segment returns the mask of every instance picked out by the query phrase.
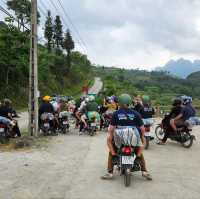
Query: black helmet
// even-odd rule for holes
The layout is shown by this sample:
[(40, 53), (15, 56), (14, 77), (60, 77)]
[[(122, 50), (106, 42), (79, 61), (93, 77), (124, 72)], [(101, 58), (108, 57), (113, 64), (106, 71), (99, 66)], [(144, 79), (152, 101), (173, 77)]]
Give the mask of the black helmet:
[(175, 98), (172, 105), (175, 106), (177, 106), (180, 105), (178, 106), (182, 105), (183, 102), (182, 101), (180, 98), (176, 98), (176, 100)]
[(11, 106), (12, 102), (10, 99), (6, 98), (3, 100), (3, 104), (8, 107)]
[(181, 97), (182, 100), (184, 105), (191, 104), (192, 102), (192, 97), (188, 96), (184, 96), (186, 95), (182, 96)]

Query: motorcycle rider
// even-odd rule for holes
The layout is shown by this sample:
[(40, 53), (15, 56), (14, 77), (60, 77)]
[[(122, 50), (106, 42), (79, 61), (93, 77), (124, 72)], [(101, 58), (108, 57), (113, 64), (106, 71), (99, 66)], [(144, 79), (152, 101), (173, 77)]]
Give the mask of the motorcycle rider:
[(2, 105), (0, 107), (0, 116), (2, 120), (4, 120), (9, 121), (9, 122), (12, 126), (12, 132), (10, 132), (14, 134), (10, 136), (14, 137), (16, 136), (21, 137), (21, 133), (19, 128), (18, 125), (17, 121), (13, 120), (12, 114), (13, 112), (12, 105), (12, 101), (8, 99), (4, 99)]
[(150, 101), (150, 97), (146, 95), (142, 96), (143, 107), (142, 108), (140, 111), (140, 113), (143, 119), (147, 119), (152, 118), (155, 113), (155, 111), (153, 107), (151, 106)]
[(176, 132), (178, 131), (177, 126), (180, 126), (186, 124), (186, 120), (187, 122), (190, 118), (195, 117), (196, 113), (196, 111), (192, 105), (192, 98), (187, 96), (182, 96), (181, 98), (183, 102), (183, 105), (181, 111), (175, 118), (170, 121), (170, 125), (171, 125), (175, 133)]
[[(166, 143), (166, 142), (169, 136), (169, 133), (173, 132), (174, 125), (173, 121), (174, 123), (174, 118), (176, 118), (180, 113), (181, 115), (182, 107), (182, 103), (183, 103), (181, 98), (176, 98), (173, 102), (172, 106), (173, 106), (168, 116), (166, 117), (165, 118), (162, 122), (164, 124), (165, 128), (167, 128), (164, 138), (163, 137), (162, 141), (161, 141), (156, 144), (163, 145)], [(176, 129), (176, 126), (175, 127)]]
[(86, 98), (86, 103), (84, 108), (82, 108), (82, 109), (84, 113), (83, 115), (82, 113), (81, 120), (83, 122), (84, 126), (84, 128), (87, 128), (88, 125), (86, 121), (87, 119), (91, 120), (92, 117), (95, 117), (97, 122), (100, 122), (100, 116), (98, 112), (98, 105), (95, 101), (95, 97), (93, 96), (88, 96), (90, 97)]
[[(150, 101), (150, 97), (147, 95), (143, 95), (142, 98), (142, 102), (143, 106), (140, 111), (140, 113), (142, 117), (144, 124), (145, 125), (150, 125), (149, 128), (152, 124), (153, 126), (153, 118), (152, 120), (154, 113), (155, 115), (155, 111), (154, 109), (151, 105)], [(152, 140), (155, 138), (151, 136), (150, 139)], [(150, 132), (150, 129), (149, 130)]]
[(113, 167), (112, 158), (116, 156), (114, 137), (115, 130), (119, 128), (119, 126), (126, 127), (136, 127), (140, 132), (140, 136), (139, 136), (142, 142), (142, 145), (138, 147), (137, 155), (140, 162), (142, 172), (142, 176), (149, 180), (153, 180), (151, 176), (148, 172), (146, 168), (146, 165), (144, 157), (142, 153), (144, 146), (145, 141), (144, 134), (145, 130), (144, 127), (143, 122), (140, 115), (135, 111), (130, 109), (128, 106), (130, 105), (132, 101), (131, 97), (127, 94), (122, 94), (119, 98), (119, 104), (120, 106), (119, 110), (114, 113), (112, 119), (111, 123), (108, 130), (107, 144), (109, 149), (108, 164), (108, 173), (101, 177), (103, 179), (112, 179), (113, 177)]
[(143, 109), (143, 105), (142, 100), (140, 95), (137, 95), (137, 97), (133, 98), (133, 104), (134, 108), (133, 109), (139, 113), (141, 113), (142, 109)]
[[(54, 112), (54, 108), (53, 106), (50, 102), (51, 97), (47, 95), (42, 98), (42, 103), (39, 108), (39, 126), (41, 123), (41, 118), (42, 114), (46, 113), (50, 113), (50, 114), (54, 115), (55, 111)], [(57, 122), (55, 120), (55, 118), (52, 122), (52, 125), (55, 129), (58, 124), (56, 124)]]

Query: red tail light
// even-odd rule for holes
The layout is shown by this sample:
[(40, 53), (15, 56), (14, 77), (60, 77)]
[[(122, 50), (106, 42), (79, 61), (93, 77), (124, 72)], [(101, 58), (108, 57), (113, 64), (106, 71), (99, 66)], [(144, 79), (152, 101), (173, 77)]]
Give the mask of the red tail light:
[(0, 128), (5, 128), (7, 126), (4, 124), (0, 124)]
[(122, 150), (123, 153), (127, 155), (131, 155), (132, 150), (131, 147), (123, 147)]
[(150, 127), (148, 126), (146, 127), (145, 128), (145, 132), (150, 132)]

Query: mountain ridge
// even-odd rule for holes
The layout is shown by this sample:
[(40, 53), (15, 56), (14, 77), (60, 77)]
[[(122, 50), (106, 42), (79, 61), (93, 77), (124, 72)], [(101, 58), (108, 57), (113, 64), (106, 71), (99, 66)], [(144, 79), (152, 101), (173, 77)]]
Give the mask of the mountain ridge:
[(200, 60), (196, 59), (198, 60), (191, 61), (183, 58), (182, 58), (175, 60), (173, 59), (169, 60), (164, 66), (160, 67), (156, 67), (155, 70), (158, 71), (165, 71), (170, 73), (168, 74), (174, 75), (181, 78), (186, 78), (191, 74), (195, 72), (196, 72), (200, 71)]

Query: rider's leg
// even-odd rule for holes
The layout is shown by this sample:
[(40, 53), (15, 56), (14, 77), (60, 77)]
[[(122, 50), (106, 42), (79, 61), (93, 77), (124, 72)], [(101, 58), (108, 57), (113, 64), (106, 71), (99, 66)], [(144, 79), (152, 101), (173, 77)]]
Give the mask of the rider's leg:
[(170, 125), (175, 132), (177, 131), (177, 129), (174, 119), (171, 119), (170, 121)]

